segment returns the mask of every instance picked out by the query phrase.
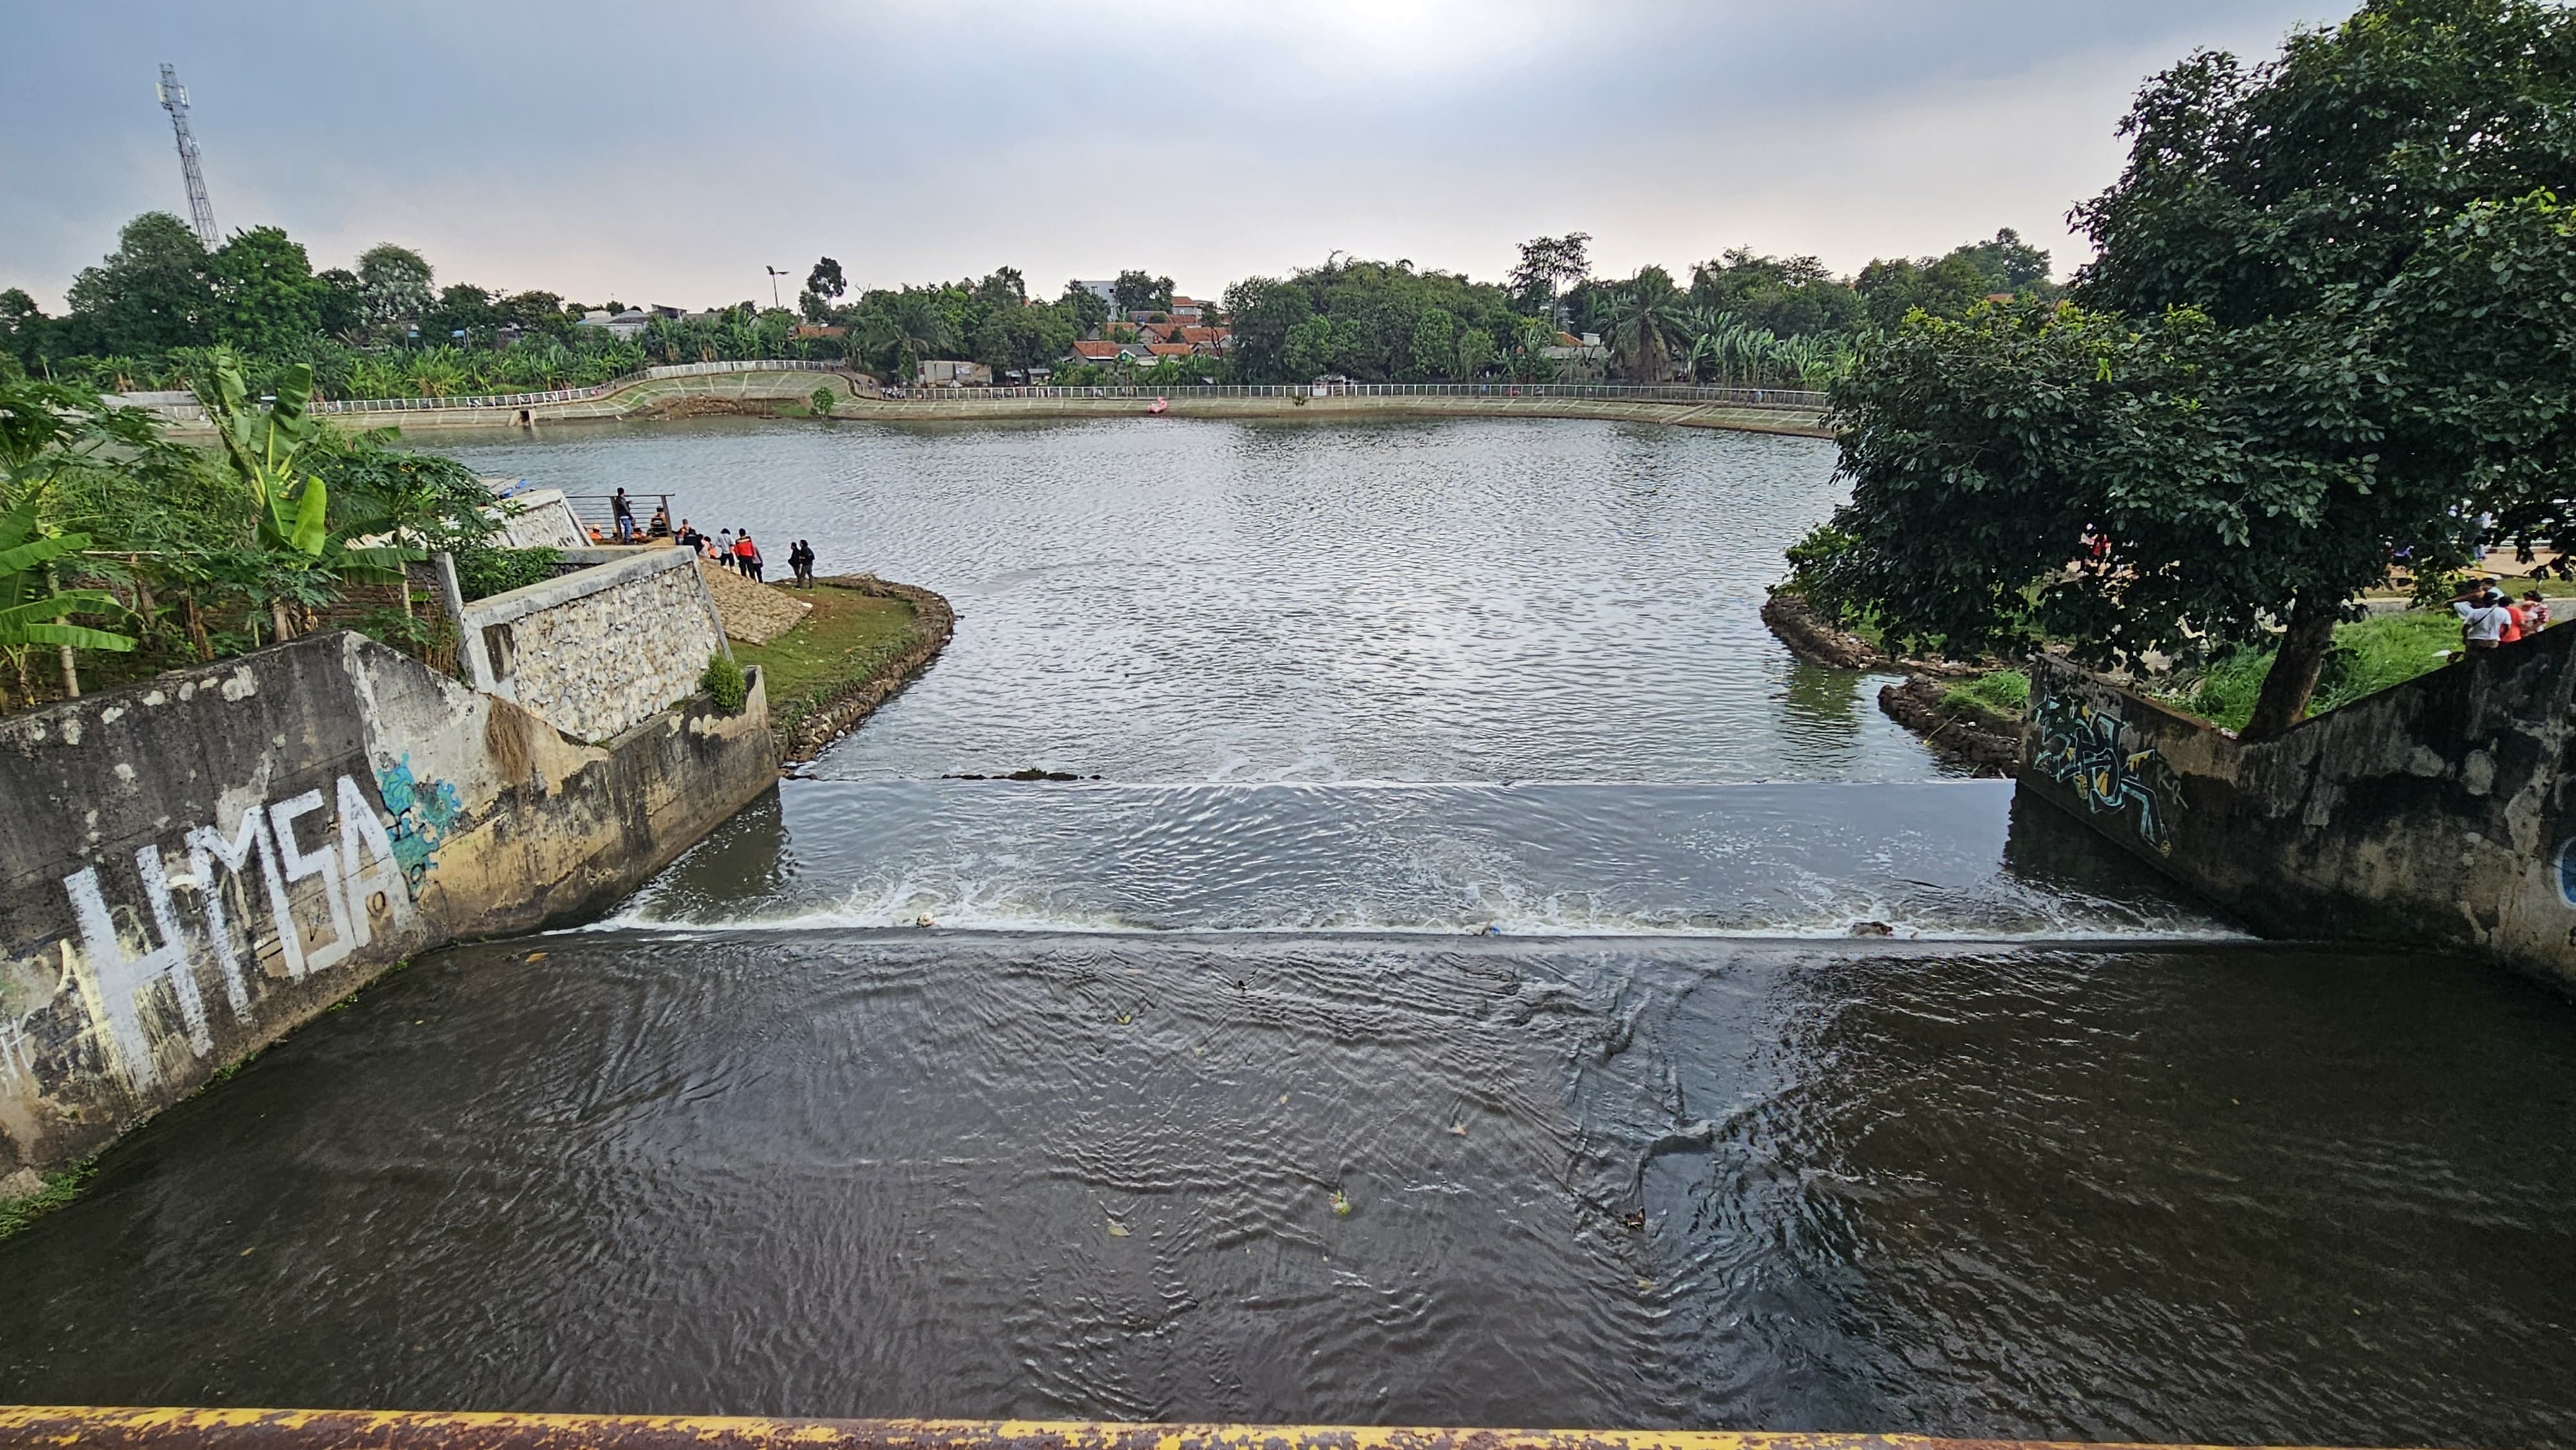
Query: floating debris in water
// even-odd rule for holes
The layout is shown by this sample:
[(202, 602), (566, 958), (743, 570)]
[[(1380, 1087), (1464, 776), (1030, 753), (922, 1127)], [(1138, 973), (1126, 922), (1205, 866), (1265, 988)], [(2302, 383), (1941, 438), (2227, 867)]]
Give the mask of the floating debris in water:
[(1333, 1212), (1338, 1216), (1348, 1216), (1352, 1210), (1352, 1203), (1341, 1189), (1335, 1189), (1332, 1195), (1331, 1204)]
[(915, 926), (926, 929), (935, 927), (937, 923), (934, 916), (928, 913), (922, 913), (916, 919)]
[(526, 962), (531, 963), (543, 960), (547, 957), (548, 953), (541, 950), (528, 952), (522, 960)]
[(1889, 924), (1878, 921), (1866, 921), (1854, 925), (1850, 930), (1850, 935), (1863, 936), (1888, 937), (1894, 935), (1894, 930)]
[(1107, 1232), (1110, 1237), (1122, 1238), (1130, 1236), (1130, 1230), (1118, 1221), (1112, 1219), (1107, 1221)]

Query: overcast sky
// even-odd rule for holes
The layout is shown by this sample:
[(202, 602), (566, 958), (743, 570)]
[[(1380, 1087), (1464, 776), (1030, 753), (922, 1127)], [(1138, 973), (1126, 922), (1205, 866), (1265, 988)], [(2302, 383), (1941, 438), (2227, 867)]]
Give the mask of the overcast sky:
[(2010, 225), (2072, 266), (2065, 210), (2114, 178), (2122, 153), (2113, 129), (2140, 79), (2199, 46), (2267, 55), (2294, 23), (2333, 20), (2350, 7), (2311, 0), (1586, 0), (1338, 0), (987, 4), (852, 0), (230, 4), (0, 0), (0, 286), (23, 285), (49, 309), (136, 212), (187, 209), (170, 129), (151, 92), (160, 61), (180, 68), (220, 226), (283, 225), (324, 268), (386, 239), (420, 249), (445, 281), (692, 306), (768, 297), (767, 264), (802, 273), (827, 253), (862, 287), (1024, 269), (1034, 290), (1141, 266), (1199, 294), (1345, 252), (1498, 278), (1531, 235), (1588, 230), (1602, 276), (1656, 260), (1676, 271), (1732, 246), (1817, 254), (1846, 272), (1875, 256), (1931, 253)]

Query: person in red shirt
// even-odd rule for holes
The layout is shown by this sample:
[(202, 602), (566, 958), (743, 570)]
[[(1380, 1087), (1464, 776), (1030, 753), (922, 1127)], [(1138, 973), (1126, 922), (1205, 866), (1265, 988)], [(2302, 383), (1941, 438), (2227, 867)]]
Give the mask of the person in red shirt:
[(2490, 607), (2502, 611), (2503, 619), (2498, 644), (2516, 643), (2523, 635), (2522, 616), (2509, 599), (2493, 581), (2488, 581), (2481, 594), (2481, 602)]
[(754, 582), (761, 582), (762, 560), (752, 538), (746, 530), (740, 533), (735, 544), (736, 565), (739, 571)]

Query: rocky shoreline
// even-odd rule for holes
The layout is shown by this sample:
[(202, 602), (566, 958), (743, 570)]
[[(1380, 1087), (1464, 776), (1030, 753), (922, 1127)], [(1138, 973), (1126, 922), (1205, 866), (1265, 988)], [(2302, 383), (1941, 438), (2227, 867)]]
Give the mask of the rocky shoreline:
[(1764, 622), (1792, 653), (1811, 663), (1839, 669), (1902, 672), (1909, 677), (1902, 683), (1882, 687), (1878, 697), (1882, 712), (1922, 737), (1938, 755), (1976, 767), (1980, 774), (2006, 774), (2019, 762), (2020, 728), (2018, 722), (1947, 700), (1948, 682), (1984, 673), (1979, 668), (1936, 658), (1892, 656), (1862, 636), (1833, 626), (1795, 591), (1776, 589), (1760, 609)]
[(1948, 687), (1933, 679), (1915, 676), (1900, 684), (1882, 687), (1878, 699), (1882, 711), (1923, 738), (1937, 754), (1974, 766), (1984, 775), (2006, 775), (2019, 763), (2021, 743), (2020, 724), (1974, 706), (1945, 700)]

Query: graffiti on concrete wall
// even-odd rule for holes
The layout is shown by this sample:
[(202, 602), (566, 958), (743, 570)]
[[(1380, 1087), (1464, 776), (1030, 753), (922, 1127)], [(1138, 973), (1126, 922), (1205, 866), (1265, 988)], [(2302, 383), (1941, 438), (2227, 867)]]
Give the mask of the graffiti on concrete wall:
[(2135, 813), (2135, 826), (2141, 840), (2161, 854), (2171, 854), (2170, 816), (2180, 803), (2178, 781), (2170, 766), (2153, 746), (2137, 739), (2113, 708), (2069, 693), (2050, 691), (2040, 699), (2034, 711), (2039, 740), (2031, 762), (2034, 769), (2069, 789), (2091, 812), (2114, 814)]
[[(336, 966), (372, 941), (379, 921), (396, 930), (412, 921), (414, 888), (392, 834), (352, 777), (341, 774), (329, 795), (317, 788), (278, 802), (250, 802), (227, 827), (221, 819), (144, 846), (131, 857), (141, 900), (116, 910), (95, 865), (62, 878), (75, 929), (64, 954), (101, 1048), (115, 1071), (138, 1089), (160, 1078), (157, 1056), (175, 1040), (200, 1059), (215, 1048), (205, 979), (219, 987), (223, 1008), (246, 1027), (254, 1020), (253, 972), (266, 969), (296, 982)], [(263, 966), (262, 944), (273, 940), (273, 966)]]
[(377, 771), (378, 784), (385, 808), (394, 818), (387, 828), (393, 851), (408, 885), (415, 895), (435, 865), (438, 850), (459, 822), (463, 808), (454, 785), (441, 781), (420, 782), (415, 776), (407, 753), (395, 766)]

